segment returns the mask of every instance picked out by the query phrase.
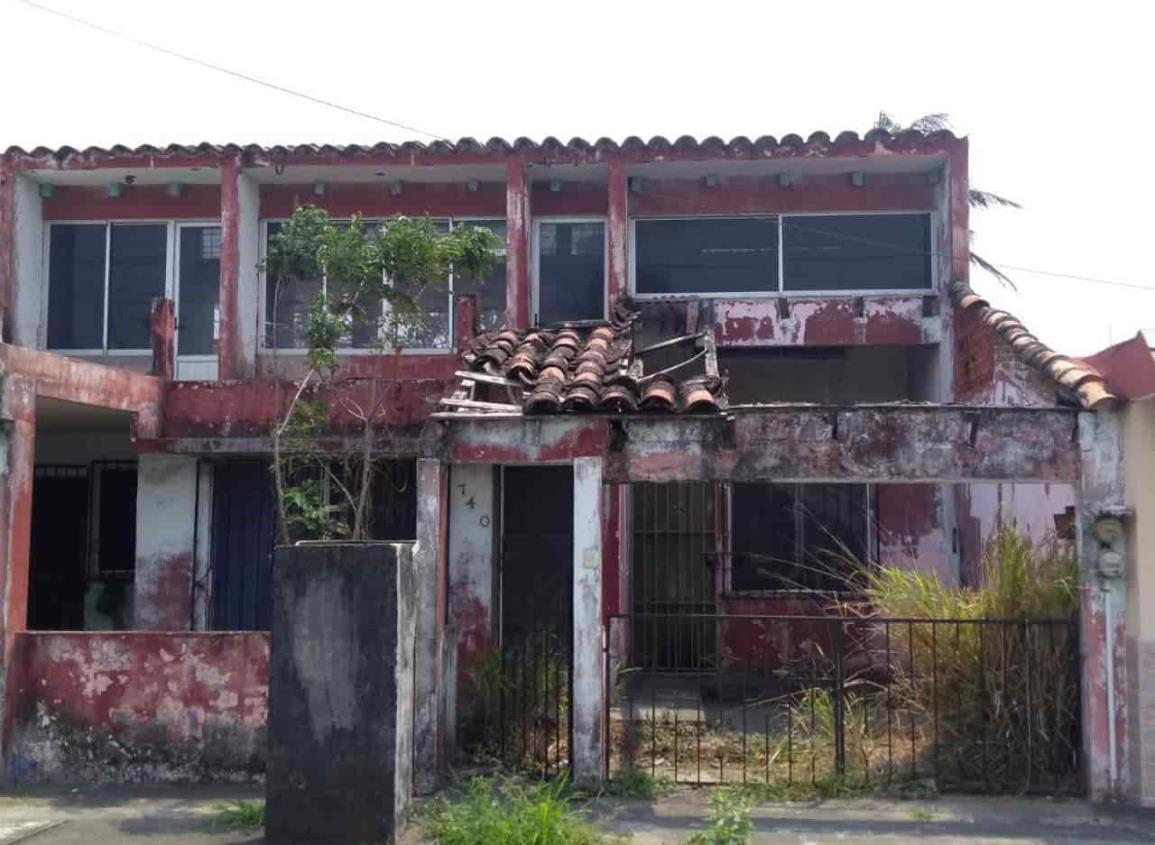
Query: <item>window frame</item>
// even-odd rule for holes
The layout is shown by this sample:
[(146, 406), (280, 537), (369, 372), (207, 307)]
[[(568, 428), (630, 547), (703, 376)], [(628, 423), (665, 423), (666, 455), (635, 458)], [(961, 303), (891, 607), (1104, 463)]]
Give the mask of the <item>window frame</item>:
[[(759, 598), (824, 596), (853, 597), (853, 593), (846, 590), (834, 591), (804, 588), (736, 589), (732, 585), (733, 567), (733, 551), (732, 547), (734, 532), (733, 483), (725, 483), (722, 498), (724, 502), (726, 531), (724, 559), (727, 563), (722, 581), (723, 596), (737, 598)], [(879, 485), (875, 483), (843, 482), (849, 486), (865, 487), (866, 513), (865, 517), (866, 533), (864, 546), (877, 555), (879, 534), (877, 522), (877, 497)], [(823, 485), (831, 482), (784, 481), (759, 483), (789, 485), (792, 489), (793, 507), (796, 535), (796, 553), (805, 547), (805, 539), (802, 533), (804, 514), (798, 506), (800, 499), (800, 488), (809, 485)]]
[[(304, 357), (308, 352), (307, 347), (281, 347), (268, 344), (268, 275), (264, 267), (267, 258), (268, 238), (268, 224), (285, 223), (290, 218), (284, 217), (260, 218), (259, 242), (259, 300), (258, 315), (260, 330), (258, 334), (258, 353)], [(451, 271), (449, 275), (448, 305), (447, 309), (450, 344), (445, 347), (402, 347), (401, 355), (452, 355), (457, 353), (456, 345), (453, 341), (455, 321), (455, 274)], [(467, 217), (437, 216), (429, 215), (431, 221), (443, 220), (449, 222), (449, 231), (459, 224), (467, 225), (473, 222), (489, 221), (506, 222), (507, 218), (501, 216), (471, 215)], [(336, 354), (340, 357), (374, 354), (374, 347), (349, 347), (336, 348)], [(365, 224), (375, 224), (390, 217), (361, 217)], [(333, 223), (345, 223), (351, 221), (351, 217), (332, 218)], [(382, 318), (387, 313), (388, 303), (382, 300)], [(378, 338), (382, 329), (378, 325)]]
[(608, 215), (553, 215), (533, 218), (532, 223), (530, 257), (531, 264), (530, 299), (531, 325), (540, 325), (539, 313), (540, 295), (540, 224), (571, 223), (576, 224), (598, 222), (603, 226), (603, 311), (600, 320), (608, 320), (609, 298), (609, 224)]
[[(105, 219), (68, 219), (45, 221), (42, 260), (42, 295), (40, 321), (44, 333), (42, 346), (45, 350), (72, 357), (143, 357), (152, 355), (151, 347), (137, 348), (109, 349), (108, 342), (109, 293), (111, 278), (111, 230), (114, 225), (166, 225), (165, 283), (164, 296), (173, 302), (179, 324), (179, 306), (177, 250), (178, 244), (177, 229), (182, 226), (222, 226), (219, 218), (109, 218)], [(102, 347), (73, 349), (50, 347), (48, 343), (50, 305), (52, 228), (58, 226), (82, 226), (103, 226), (105, 231), (102, 330)]]
[[(216, 226), (220, 235), (224, 234), (219, 220), (209, 223), (183, 219), (175, 221), (171, 241), (173, 252), (171, 264), (172, 286), (172, 297), (177, 334), (174, 340), (174, 354), (179, 360), (191, 363), (208, 363), (217, 362), (218, 352), (192, 354), (180, 353), (181, 299), (180, 294), (181, 278), (180, 280), (181, 243), (180, 230), (184, 228), (203, 228)], [(218, 298), (212, 330), (213, 343), (219, 343), (220, 305), (218, 290)], [(223, 248), (222, 255), (218, 260), (223, 262)]]
[[(939, 289), (939, 265), (936, 260), (939, 256), (934, 248), (940, 229), (939, 217), (934, 210), (920, 209), (889, 209), (882, 211), (832, 211), (775, 213), (649, 215), (630, 217), (628, 237), (629, 261), (629, 291), (637, 300), (674, 301), (690, 298), (717, 299), (814, 298), (847, 298), (869, 296), (923, 296), (933, 294)], [(784, 221), (788, 218), (897, 216), (900, 215), (922, 215), (928, 217), (931, 246), (929, 286), (924, 288), (872, 288), (829, 290), (791, 290), (786, 288), (785, 269)], [(640, 293), (637, 289), (636, 271), (637, 267), (636, 226), (637, 221), (661, 220), (738, 219), (743, 218), (776, 219), (778, 234), (778, 288), (771, 290), (759, 291), (661, 293)]]

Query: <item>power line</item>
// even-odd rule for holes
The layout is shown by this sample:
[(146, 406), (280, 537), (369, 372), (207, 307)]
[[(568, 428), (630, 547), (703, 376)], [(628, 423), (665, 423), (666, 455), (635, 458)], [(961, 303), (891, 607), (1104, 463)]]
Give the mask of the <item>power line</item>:
[(147, 41), (134, 37), (122, 32), (38, 3), (33, 0), (14, 0), (26, 6), (87, 28), (198, 66), (313, 103), (409, 132), (440, 140), (448, 140), (444, 136), (337, 103), (299, 91), (238, 71)]
[[(964, 258), (950, 253), (915, 249), (905, 246), (817, 228), (794, 223), (797, 228), (838, 239), (895, 250), (895, 255), (922, 255), (934, 258), (943, 257), (954, 259)], [(1155, 292), (1155, 286), (1113, 280), (1027, 267), (991, 262), (1000, 269), (1104, 285), (1151, 292)], [(691, 203), (696, 201), (692, 198), (658, 193), (643, 189), (636, 191), (651, 197), (678, 202)], [(806, 219), (806, 216), (792, 218), (793, 220)], [(775, 216), (792, 217), (789, 214)]]

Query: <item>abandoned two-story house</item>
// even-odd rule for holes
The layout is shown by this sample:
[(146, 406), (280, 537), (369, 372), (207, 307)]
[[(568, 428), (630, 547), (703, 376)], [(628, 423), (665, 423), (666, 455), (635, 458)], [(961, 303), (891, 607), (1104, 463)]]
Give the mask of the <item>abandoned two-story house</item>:
[[(506, 249), (488, 280), (452, 279), (422, 297), (428, 319), (400, 356), (373, 355), (367, 335), (342, 348), (340, 379), (389, 379), (393, 494), (377, 517), (379, 539), (415, 540), (419, 587), (415, 752), (419, 772), (434, 773), (451, 752), (473, 674), (536, 631), (549, 630), (563, 665), (556, 668), (556, 761), (593, 778), (606, 771), (618, 684), (612, 653), (688, 674), (744, 660), (780, 672), (808, 635), (786, 624), (767, 638), (740, 619), (821, 616), (847, 573), (809, 562), (833, 538), (849, 558), (933, 570), (945, 583), (975, 583), (985, 537), (1011, 520), (1035, 538), (1059, 531), (1080, 553), (1084, 578), (1079, 632), (1078, 769), (1094, 796), (1127, 794), (1139, 735), (1128, 722), (1122, 582), (1100, 566), (1095, 520), (1118, 518), (1123, 505), (1114, 395), (1096, 369), (1052, 350), (969, 287), (967, 142), (947, 132), (750, 138), (505, 141), (359, 146), (203, 146), (9, 149), (0, 160), (0, 288), (4, 458), (0, 491), (3, 653), (3, 748), (8, 776), (21, 779), (243, 777), (262, 770), (275, 508), (269, 477), (270, 431), (286, 381), (303, 372), (306, 311), (324, 279), (283, 285), (259, 271), (268, 238), (299, 204), (319, 205), (335, 218), (428, 215), (445, 228), (474, 223), (500, 234)], [(356, 435), (348, 420), (334, 420), (335, 434)]]

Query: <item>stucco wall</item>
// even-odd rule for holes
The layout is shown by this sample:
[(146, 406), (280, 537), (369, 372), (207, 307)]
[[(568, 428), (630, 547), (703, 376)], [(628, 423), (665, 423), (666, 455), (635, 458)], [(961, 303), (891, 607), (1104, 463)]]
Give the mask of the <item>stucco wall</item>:
[(1136, 725), (1130, 746), (1130, 782), (1134, 798), (1149, 806), (1155, 806), (1155, 399), (1131, 403), (1123, 417), (1125, 501), (1133, 514), (1129, 520), (1126, 625), (1127, 675), (1135, 681), (1129, 687), (1129, 724)]
[(25, 633), (17, 635), (14, 657), (18, 670), (8, 766), (9, 778), (21, 781), (157, 781), (248, 780), (264, 771), (269, 645), (266, 633), (131, 633)]

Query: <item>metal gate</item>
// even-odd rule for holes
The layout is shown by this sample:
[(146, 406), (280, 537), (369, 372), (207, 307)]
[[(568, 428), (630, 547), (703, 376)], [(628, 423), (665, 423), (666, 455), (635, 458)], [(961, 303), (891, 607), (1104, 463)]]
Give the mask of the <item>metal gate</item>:
[[(609, 617), (607, 635), (607, 776), (633, 769), (672, 781), (697, 784), (759, 782), (776, 787), (863, 786), (930, 781), (943, 791), (1074, 793), (1080, 791), (1079, 663), (1076, 621), (1064, 619), (955, 619), (707, 614), (691, 619), (680, 615), (628, 614)], [(658, 650), (630, 648), (634, 638), (677, 629), (691, 622), (711, 624), (717, 632), (726, 660), (708, 671), (687, 669)]]

